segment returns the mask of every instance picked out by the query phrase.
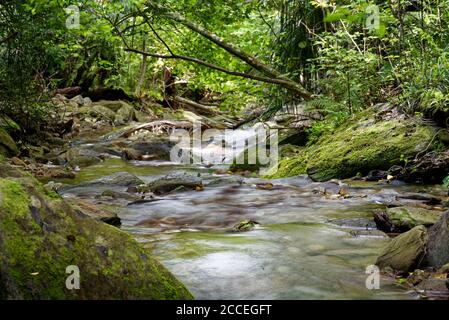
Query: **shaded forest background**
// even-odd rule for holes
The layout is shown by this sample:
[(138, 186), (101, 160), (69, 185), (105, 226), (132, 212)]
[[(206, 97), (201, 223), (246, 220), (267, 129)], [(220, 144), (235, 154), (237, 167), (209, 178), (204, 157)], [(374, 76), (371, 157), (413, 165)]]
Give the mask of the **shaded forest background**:
[(176, 94), (199, 102), (206, 97), (208, 102), (230, 114), (236, 114), (249, 105), (262, 106), (261, 118), (266, 119), (282, 107), (304, 103), (309, 110), (318, 112), (324, 117), (309, 129), (312, 139), (340, 125), (356, 112), (380, 102), (390, 102), (413, 114), (421, 113), (432, 118), (446, 128), (449, 108), (448, 1), (356, 1), (252, 0), (209, 0), (153, 1), (137, 0), (103, 1), (98, 0), (72, 1), (5, 0), (0, 5), (0, 114), (8, 116), (23, 136), (46, 126), (46, 115), (52, 106), (47, 102), (57, 89), (75, 87), (86, 93), (99, 88), (114, 88), (136, 100), (161, 102), (167, 107), (177, 107), (169, 89), (177, 90)]

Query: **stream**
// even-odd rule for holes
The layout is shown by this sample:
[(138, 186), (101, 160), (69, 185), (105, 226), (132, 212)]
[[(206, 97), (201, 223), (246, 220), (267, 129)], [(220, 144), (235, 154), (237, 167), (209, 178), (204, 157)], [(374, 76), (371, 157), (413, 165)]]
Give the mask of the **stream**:
[[(75, 180), (60, 180), (73, 186), (62, 193), (66, 197), (78, 197), (95, 201), (116, 212), (122, 221), (122, 230), (128, 232), (152, 251), (159, 261), (184, 283), (197, 299), (415, 299), (390, 279), (382, 278), (380, 290), (368, 290), (364, 284), (368, 276), (365, 271), (368, 266), (373, 264), (382, 247), (389, 239), (377, 230), (372, 218), (372, 210), (397, 202), (399, 197), (402, 204), (418, 202), (406, 196), (412, 194), (441, 194), (442, 190), (439, 186), (421, 186), (402, 184), (381, 184), (376, 182), (348, 181), (313, 182), (307, 176), (270, 180), (274, 186), (267, 190), (257, 187), (259, 183), (268, 182), (257, 178), (245, 178), (227, 173), (219, 166), (183, 165), (160, 161), (124, 161), (118, 157), (106, 159), (103, 163), (80, 170)], [(171, 193), (149, 202), (131, 204), (120, 201), (98, 201), (97, 196), (106, 189), (125, 193), (127, 187), (110, 185), (86, 187), (83, 183), (100, 179), (118, 172), (128, 172), (147, 182), (172, 174), (200, 177), (205, 187), (203, 191), (190, 191)], [(245, 219), (257, 221), (260, 225), (250, 232), (232, 232), (232, 226)], [(343, 187), (347, 196), (340, 198), (339, 193)]]

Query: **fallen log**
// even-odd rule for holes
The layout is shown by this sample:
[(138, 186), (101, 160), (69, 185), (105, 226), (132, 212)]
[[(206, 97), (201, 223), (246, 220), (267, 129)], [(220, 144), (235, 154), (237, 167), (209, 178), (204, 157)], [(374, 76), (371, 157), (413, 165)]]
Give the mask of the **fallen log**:
[(147, 130), (153, 132), (159, 133), (164, 132), (168, 133), (172, 130), (179, 129), (192, 130), (193, 126), (192, 122), (186, 121), (178, 121), (162, 120), (154, 121), (149, 123), (145, 123), (132, 128), (126, 131), (119, 136), (121, 138), (128, 138), (134, 133), (141, 130)]

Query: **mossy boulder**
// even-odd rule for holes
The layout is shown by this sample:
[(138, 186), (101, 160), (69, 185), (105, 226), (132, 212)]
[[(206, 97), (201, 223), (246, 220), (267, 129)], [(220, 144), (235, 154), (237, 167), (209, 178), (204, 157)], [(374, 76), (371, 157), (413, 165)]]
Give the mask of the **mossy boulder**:
[(429, 230), (429, 239), (427, 249), (426, 259), (429, 266), (434, 267), (441, 267), (444, 265), (449, 263), (449, 211), (446, 211), (441, 217)]
[(426, 248), (428, 236), (426, 227), (422, 226), (417, 226), (411, 230), (398, 236), (390, 241), (383, 250), (377, 259), (376, 264), (381, 269), (388, 267), (398, 271), (412, 271), (423, 263), (425, 258)]
[(371, 109), (357, 115), (357, 118), (340, 127), (333, 132), (325, 134), (317, 141), (303, 149), (298, 155), (281, 160), (278, 171), (272, 178), (309, 174), (314, 181), (324, 181), (334, 178), (348, 178), (354, 176), (358, 173), (365, 174), (374, 169), (388, 170), (393, 165), (400, 164), (402, 159), (407, 159), (419, 153), (432, 150), (438, 143), (438, 139), (433, 139), (436, 132), (435, 128), (424, 124), (419, 124), (416, 119), (402, 119), (376, 120), (376, 115)]
[(71, 167), (86, 167), (100, 163), (102, 161), (101, 157), (102, 155), (94, 150), (82, 148), (71, 148), (65, 155), (66, 160)]
[[(97, 221), (75, 210), (55, 193), (46, 191), (35, 179), (26, 175), (14, 178), (0, 178), (0, 299), (188, 299), (193, 298), (188, 290), (129, 235), (112, 226)], [(67, 277), (66, 268), (73, 265), (80, 269), (80, 290), (68, 290), (65, 285)]]
[(14, 156), (18, 154), (18, 149), (16, 144), (9, 134), (4, 129), (0, 127), (0, 155), (2, 155), (6, 157), (10, 156)]
[(381, 212), (376, 211), (374, 214), (375, 221), (379, 229), (386, 232), (405, 232), (417, 226), (422, 225), (429, 227), (436, 223), (442, 215), (441, 211), (432, 210), (416, 207), (401, 206), (403, 207), (398, 207), (388, 208)]

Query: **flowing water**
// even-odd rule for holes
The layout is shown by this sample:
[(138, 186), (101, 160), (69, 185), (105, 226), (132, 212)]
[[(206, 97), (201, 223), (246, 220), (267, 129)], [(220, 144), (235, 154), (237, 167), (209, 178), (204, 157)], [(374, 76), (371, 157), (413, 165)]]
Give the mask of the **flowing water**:
[[(408, 185), (385, 185), (373, 183), (337, 181), (316, 184), (304, 176), (286, 179), (272, 180), (274, 187), (266, 190), (257, 187), (260, 179), (246, 179), (226, 174), (217, 174), (217, 168), (177, 165), (165, 162), (125, 162), (120, 159), (109, 159), (102, 163), (82, 170), (75, 181), (65, 181), (74, 185), (120, 172), (129, 172), (148, 182), (172, 173), (192, 175), (203, 179), (205, 190), (173, 193), (146, 203), (127, 205), (121, 202), (110, 201), (109, 206), (119, 214), (123, 224), (122, 229), (134, 235), (136, 239), (152, 250), (157, 258), (188, 287), (197, 299), (409, 299), (414, 298), (390, 280), (382, 278), (380, 290), (367, 290), (365, 283), (368, 276), (365, 272), (367, 266), (373, 264), (382, 247), (389, 239), (376, 230), (371, 217), (372, 210), (395, 202), (400, 194), (419, 193), (440, 193), (439, 188)], [(66, 191), (65, 196), (75, 195), (92, 199), (102, 191), (101, 187), (96, 186), (91, 188), (81, 187)], [(245, 219), (251, 219), (261, 224), (253, 230), (248, 232), (232, 232), (232, 226)], [(123, 192), (127, 188), (116, 186), (115, 190)], [(346, 197), (337, 196), (344, 188)], [(402, 199), (402, 203), (417, 201)]]

